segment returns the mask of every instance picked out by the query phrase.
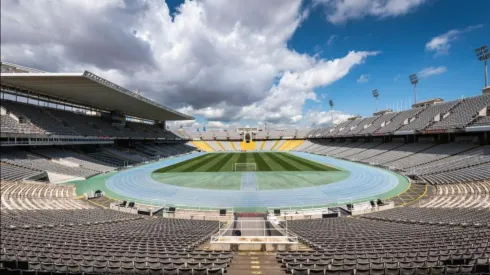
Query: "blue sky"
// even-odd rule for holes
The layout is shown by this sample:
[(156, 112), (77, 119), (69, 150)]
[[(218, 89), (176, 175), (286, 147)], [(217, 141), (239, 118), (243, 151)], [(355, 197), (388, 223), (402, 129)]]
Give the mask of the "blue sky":
[(449, 100), (480, 94), (483, 87), (483, 64), (475, 58), (474, 48), (490, 43), (490, 0), (262, 0), (232, 1), (206, 0), (117, 0), (95, 1), (89, 5), (84, 0), (58, 0), (54, 9), (50, 0), (4, 0), (1, 6), (1, 59), (7, 61), (51, 72), (77, 72), (88, 70), (164, 105), (195, 117), (196, 121), (168, 123), (173, 126), (219, 128), (243, 125), (316, 126), (332, 124), (327, 100), (335, 101), (334, 123), (338, 123), (353, 115), (370, 116), (376, 110), (371, 91), (376, 88), (380, 91), (379, 106), (381, 110), (388, 106), (403, 110), (413, 99), (413, 89), (408, 80), (408, 74), (419, 73), (418, 101), (439, 97)]
[[(421, 78), (417, 91), (418, 101), (439, 97), (449, 100), (465, 96), (479, 95), (483, 86), (483, 63), (475, 58), (474, 49), (484, 44), (490, 44), (490, 23), (489, 19), (490, 1), (471, 1), (473, 5), (462, 5), (462, 1), (455, 0), (431, 1), (414, 11), (403, 16), (383, 19), (368, 17), (338, 25), (332, 24), (325, 19), (324, 9), (318, 8), (314, 9), (289, 42), (289, 46), (299, 52), (317, 53), (323, 58), (333, 58), (343, 55), (350, 50), (368, 50), (382, 51), (379, 55), (356, 68), (345, 77), (325, 88), (318, 88), (315, 92), (335, 101), (336, 108), (350, 114), (371, 115), (375, 107), (371, 91), (376, 88), (380, 91), (379, 107), (393, 106), (398, 101), (400, 105), (406, 106), (408, 101), (413, 99), (413, 88), (409, 82), (408, 75), (429, 67), (444, 67), (448, 70), (442, 74)], [(435, 52), (426, 50), (425, 46), (432, 38), (446, 33), (451, 30), (462, 30), (470, 26), (480, 26), (471, 31), (459, 34), (450, 43), (449, 53), (437, 55)], [(320, 103), (309, 101), (304, 108), (328, 108), (327, 101)], [(367, 83), (356, 82), (362, 74), (370, 76)], [(328, 40), (334, 35), (329, 46)]]

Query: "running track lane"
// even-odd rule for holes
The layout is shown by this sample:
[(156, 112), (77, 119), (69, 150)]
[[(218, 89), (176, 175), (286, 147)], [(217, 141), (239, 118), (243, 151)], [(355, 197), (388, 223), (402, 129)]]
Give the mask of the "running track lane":
[(356, 163), (302, 152), (291, 152), (291, 154), (307, 159), (335, 166), (350, 172), (350, 176), (342, 181), (319, 186), (293, 189), (286, 189), (255, 191), (233, 190), (216, 190), (181, 187), (162, 183), (151, 179), (152, 172), (160, 168), (200, 156), (204, 153), (196, 153), (173, 158), (123, 171), (109, 178), (106, 182), (107, 187), (118, 194), (140, 200), (153, 201), (161, 203), (199, 207), (265, 207), (298, 206), (318, 205), (370, 198), (374, 198), (395, 188), (399, 183), (398, 178), (393, 174), (385, 170)]

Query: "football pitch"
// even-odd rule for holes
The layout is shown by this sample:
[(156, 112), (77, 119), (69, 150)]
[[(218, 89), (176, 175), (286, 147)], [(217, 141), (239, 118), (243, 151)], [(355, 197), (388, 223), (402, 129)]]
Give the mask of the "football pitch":
[(349, 172), (282, 152), (262, 152), (234, 153), (210, 153), (185, 161), (156, 170), (151, 174), (154, 180), (167, 184), (190, 188), (196, 188), (222, 190), (264, 190), (287, 189), (318, 186), (343, 180), (349, 176)]
[(287, 153), (279, 152), (265, 152), (237, 153), (209, 153), (193, 159), (179, 163), (159, 169), (154, 173), (211, 172), (229, 172), (240, 171), (238, 172), (253, 171), (264, 172), (273, 171), (277, 172), (282, 171), (339, 171), (339, 169), (292, 155)]

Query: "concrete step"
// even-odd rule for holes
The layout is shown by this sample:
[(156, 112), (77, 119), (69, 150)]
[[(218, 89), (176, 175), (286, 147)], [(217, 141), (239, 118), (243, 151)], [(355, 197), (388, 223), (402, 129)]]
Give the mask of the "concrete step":
[(279, 263), (277, 262), (275, 253), (257, 252), (242, 253), (236, 253), (230, 266), (228, 270), (228, 274), (233, 275), (250, 275), (254, 274), (273, 275), (284, 275), (285, 271), (281, 267)]

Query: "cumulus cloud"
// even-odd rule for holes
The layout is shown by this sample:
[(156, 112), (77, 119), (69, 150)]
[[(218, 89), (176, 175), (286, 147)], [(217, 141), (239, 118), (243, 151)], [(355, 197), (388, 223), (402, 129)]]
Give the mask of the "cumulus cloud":
[(348, 117), (349, 118), (354, 116), (341, 111), (331, 110), (333, 111), (311, 111), (306, 113), (305, 115), (306, 121), (312, 128), (326, 126), (331, 125), (332, 117), (333, 115), (333, 118), (334, 124), (338, 124), (347, 121)]
[(427, 1), (425, 0), (314, 0), (315, 4), (325, 7), (326, 16), (328, 21), (334, 24), (341, 24), (346, 22), (349, 20), (361, 19), (367, 16), (371, 16), (379, 18), (392, 17), (403, 15), (412, 11)]
[(369, 82), (370, 78), (370, 75), (368, 74), (361, 74), (359, 78), (357, 79), (357, 83), (365, 83)]
[(430, 77), (430, 76), (439, 75), (445, 73), (447, 70), (448, 69), (444, 66), (440, 66), (438, 67), (428, 67), (423, 69), (419, 72), (419, 76), (423, 78)]
[(449, 31), (445, 33), (432, 38), (429, 42), (426, 43), (425, 47), (426, 51), (430, 52), (434, 52), (435, 56), (445, 55), (448, 54), (451, 46), (451, 42), (456, 40), (463, 34), (474, 30), (482, 27), (484, 25), (476, 25), (474, 26), (470, 26), (463, 29), (454, 29)]
[(4, 0), (1, 6), (1, 35), (2, 59), (12, 62), (49, 71), (78, 71), (89, 70), (129, 89), (141, 91), (142, 95), (187, 114), (201, 116), (208, 120), (228, 123), (245, 119), (275, 123), (296, 123), (304, 118), (303, 104), (308, 100), (316, 100), (315, 89), (332, 83), (343, 77), (356, 66), (362, 64), (369, 57), (379, 53), (366, 51), (352, 51), (343, 56), (330, 60), (296, 52), (288, 47), (287, 43), (301, 23), (308, 15), (300, 0), (248, 1), (185, 1), (172, 14), (165, 1), (151, 0), (137, 0), (133, 1), (117, 0), (97, 1), (88, 5), (85, 1), (65, 0), (53, 1)]

